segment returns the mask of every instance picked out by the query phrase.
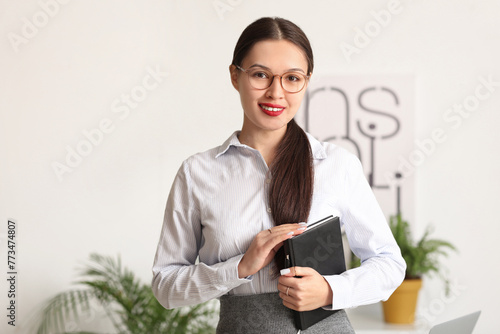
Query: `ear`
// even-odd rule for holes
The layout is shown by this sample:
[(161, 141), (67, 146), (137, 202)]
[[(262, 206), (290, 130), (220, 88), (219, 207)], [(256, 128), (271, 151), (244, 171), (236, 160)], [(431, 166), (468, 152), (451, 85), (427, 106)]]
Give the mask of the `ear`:
[(308, 90), (307, 89), (312, 77), (312, 72), (309, 73), (309, 78), (307, 79), (306, 84), (303, 90), (306, 91), (304, 90)]
[(235, 65), (230, 65), (229, 67), (231, 82), (234, 88), (238, 91), (239, 91), (238, 79), (239, 73), (238, 74), (239, 70), (238, 70)]

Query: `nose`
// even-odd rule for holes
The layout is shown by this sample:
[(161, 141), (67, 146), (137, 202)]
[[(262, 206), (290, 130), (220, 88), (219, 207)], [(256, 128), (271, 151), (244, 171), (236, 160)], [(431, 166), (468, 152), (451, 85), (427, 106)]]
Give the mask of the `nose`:
[(273, 80), (270, 87), (267, 90), (267, 96), (271, 98), (276, 99), (283, 98), (285, 92), (281, 84), (281, 76), (279, 75), (274, 75)]

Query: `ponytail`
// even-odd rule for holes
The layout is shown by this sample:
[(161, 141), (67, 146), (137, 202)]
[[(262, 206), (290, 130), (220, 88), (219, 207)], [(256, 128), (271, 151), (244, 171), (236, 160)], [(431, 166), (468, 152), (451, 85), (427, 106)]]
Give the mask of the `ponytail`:
[[(306, 222), (308, 218), (311, 207), (313, 191), (314, 175), (312, 153), (309, 141), (305, 132), (296, 123), (293, 118), (288, 124), (285, 135), (282, 140), (277, 149), (276, 155), (270, 167), (270, 171), (272, 176), (269, 193), (269, 204), (275, 225), (290, 223)], [(282, 246), (274, 256), (277, 277), (279, 270), (284, 268), (285, 254)]]

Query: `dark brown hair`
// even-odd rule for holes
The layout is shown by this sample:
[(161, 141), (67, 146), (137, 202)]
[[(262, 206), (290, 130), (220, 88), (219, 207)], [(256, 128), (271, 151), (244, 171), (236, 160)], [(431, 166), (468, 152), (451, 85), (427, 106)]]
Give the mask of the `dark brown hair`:
[[(293, 119), (287, 125), (286, 132), (277, 149), (276, 155), (270, 167), (272, 179), (269, 190), (269, 204), (275, 225), (290, 223), (307, 222), (311, 206), (313, 190), (313, 164), (311, 148), (306, 134)], [(295, 24), (285, 19), (265, 17), (258, 20), (249, 25), (242, 33), (235, 47), (232, 64), (240, 66), (248, 53), (257, 42), (267, 40), (287, 40), (299, 47), (303, 52), (308, 64), (307, 75), (311, 74), (314, 66), (312, 49), (308, 39), (303, 31)], [(281, 247), (274, 258), (277, 269), (282, 269), (284, 265), (284, 251)]]

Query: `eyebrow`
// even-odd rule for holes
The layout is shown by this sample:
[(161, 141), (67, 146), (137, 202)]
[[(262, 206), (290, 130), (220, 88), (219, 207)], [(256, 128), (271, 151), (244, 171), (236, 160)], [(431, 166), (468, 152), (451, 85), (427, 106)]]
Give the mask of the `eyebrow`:
[[(283, 73), (292, 72), (301, 72), (305, 74), (305, 71), (300, 68), (291, 68), (287, 70)], [(260, 64), (255, 64), (251, 66), (250, 65), (249, 69), (252, 68), (256, 67), (260, 67), (271, 72), (273, 71), (268, 67)]]

